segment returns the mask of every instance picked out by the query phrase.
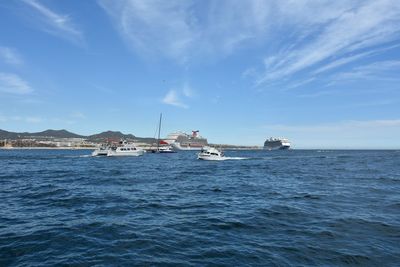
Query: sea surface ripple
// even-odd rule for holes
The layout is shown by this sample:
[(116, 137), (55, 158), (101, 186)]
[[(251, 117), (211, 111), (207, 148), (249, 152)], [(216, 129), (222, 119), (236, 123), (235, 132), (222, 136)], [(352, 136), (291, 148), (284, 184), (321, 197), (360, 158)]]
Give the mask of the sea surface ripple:
[(89, 157), (89, 150), (0, 150), (0, 266), (47, 266), (51, 265), (146, 266), (313, 266), (317, 265), (332, 266), (400, 266), (400, 151), (336, 151), (332, 150), (250, 151), (225, 151), (226, 156), (249, 158), (244, 160), (210, 162), (196, 160), (195, 152), (184, 152), (173, 154), (147, 154), (142, 157), (123, 157), (119, 158)]

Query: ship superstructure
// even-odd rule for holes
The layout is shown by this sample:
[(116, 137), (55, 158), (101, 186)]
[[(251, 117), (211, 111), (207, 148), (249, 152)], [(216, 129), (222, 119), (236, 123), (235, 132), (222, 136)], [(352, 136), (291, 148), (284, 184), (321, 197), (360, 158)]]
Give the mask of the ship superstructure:
[(191, 135), (180, 131), (169, 134), (165, 139), (162, 139), (165, 141), (176, 149), (179, 150), (201, 150), (202, 148), (203, 147), (208, 145), (207, 139), (202, 137), (198, 134), (199, 132), (197, 129), (196, 131), (192, 131)]
[(264, 144), (264, 149), (271, 150), (276, 150), (281, 149), (279, 150), (289, 149), (291, 145), (289, 140), (286, 138), (275, 137), (271, 137), (265, 141)]

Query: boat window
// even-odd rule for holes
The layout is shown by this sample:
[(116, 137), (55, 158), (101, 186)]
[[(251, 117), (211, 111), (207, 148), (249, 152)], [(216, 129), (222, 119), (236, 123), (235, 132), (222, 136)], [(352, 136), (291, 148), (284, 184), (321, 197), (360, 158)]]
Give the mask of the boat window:
[(211, 153), (211, 155), (215, 155), (218, 156), (218, 154), (216, 153)]

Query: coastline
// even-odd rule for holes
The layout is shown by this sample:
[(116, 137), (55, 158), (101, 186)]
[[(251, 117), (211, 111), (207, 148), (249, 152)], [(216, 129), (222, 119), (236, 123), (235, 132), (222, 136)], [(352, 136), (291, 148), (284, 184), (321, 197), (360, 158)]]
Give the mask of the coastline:
[(0, 150), (92, 150), (97, 149), (94, 147), (0, 147)]

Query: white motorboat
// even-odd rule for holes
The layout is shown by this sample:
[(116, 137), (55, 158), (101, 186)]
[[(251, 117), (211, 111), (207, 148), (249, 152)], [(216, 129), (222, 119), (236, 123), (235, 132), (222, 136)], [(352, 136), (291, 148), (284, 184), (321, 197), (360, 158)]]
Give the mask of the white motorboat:
[(170, 145), (162, 145), (164, 146), (159, 146), (159, 147), (155, 149), (151, 149), (147, 150), (148, 152), (155, 153), (176, 153), (175, 149)]
[(125, 141), (123, 141), (120, 145), (114, 148), (109, 149), (107, 155), (108, 156), (142, 156), (145, 152), (143, 149), (139, 148), (137, 148), (134, 144), (130, 144)]
[(223, 152), (213, 147), (203, 147), (200, 153), (198, 153), (198, 159), (203, 160), (211, 160), (216, 161), (229, 159), (225, 157)]
[(165, 146), (161, 146), (158, 148), (158, 152), (161, 153), (176, 153), (176, 152), (172, 146), (170, 145), (163, 145)]

